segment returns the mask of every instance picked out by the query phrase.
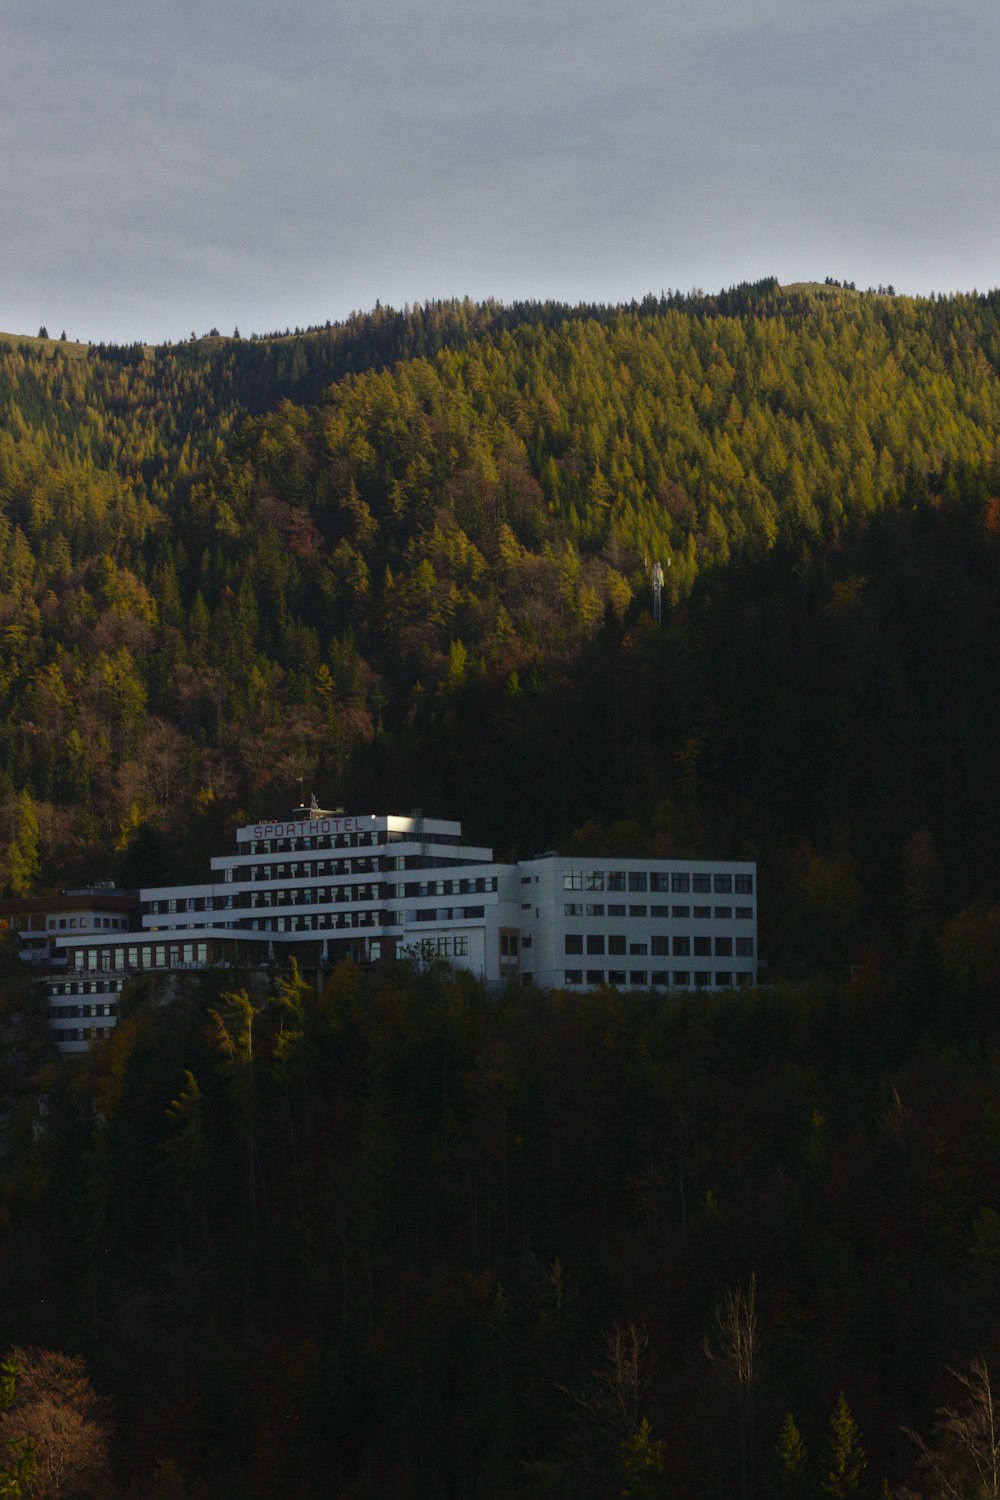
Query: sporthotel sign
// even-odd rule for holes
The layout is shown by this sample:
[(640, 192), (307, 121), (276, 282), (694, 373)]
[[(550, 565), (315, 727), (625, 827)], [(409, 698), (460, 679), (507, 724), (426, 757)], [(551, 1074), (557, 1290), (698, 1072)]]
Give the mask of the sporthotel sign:
[(285, 839), (319, 835), (334, 835), (366, 831), (370, 831), (372, 823), (370, 818), (348, 817), (331, 817), (295, 821), (253, 824), (237, 830), (238, 842)]

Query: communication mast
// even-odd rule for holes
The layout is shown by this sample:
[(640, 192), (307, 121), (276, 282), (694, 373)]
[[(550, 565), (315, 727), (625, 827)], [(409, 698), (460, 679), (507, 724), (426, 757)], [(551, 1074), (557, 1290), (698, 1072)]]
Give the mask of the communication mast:
[[(660, 561), (653, 562), (651, 573), (653, 594), (653, 616), (655, 623), (662, 624), (662, 592), (664, 581), (664, 571)], [(668, 567), (671, 562), (668, 558)]]

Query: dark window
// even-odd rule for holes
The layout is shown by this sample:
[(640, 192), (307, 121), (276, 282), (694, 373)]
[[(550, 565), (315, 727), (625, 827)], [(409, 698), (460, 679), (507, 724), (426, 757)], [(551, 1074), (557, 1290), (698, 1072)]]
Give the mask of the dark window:
[(649, 951), (647, 942), (634, 942), (629, 944), (629, 954), (632, 956), (646, 956)]
[(678, 919), (685, 919), (690, 917), (690, 907), (687, 905), (675, 905), (672, 909), (673, 918)]
[(687, 971), (674, 971), (673, 978), (673, 984), (679, 986), (686, 986), (690, 984), (690, 973)]
[(586, 973), (587, 984), (602, 984), (604, 981), (604, 971), (592, 970), (588, 970)]
[(651, 941), (651, 953), (655, 956), (669, 954), (669, 938), (662, 936), (658, 937), (654, 936)]
[(629, 872), (628, 879), (628, 890), (636, 892), (645, 892), (648, 888), (648, 878), (646, 872)]
[(692, 890), (695, 892), (709, 892), (711, 888), (711, 877), (707, 874), (694, 874), (692, 878)]
[(697, 956), (711, 956), (711, 938), (706, 936), (696, 936), (694, 939), (694, 954)]
[(691, 943), (690, 936), (675, 936), (673, 940), (673, 952), (675, 956), (690, 956), (691, 948)]
[(630, 971), (629, 980), (630, 984), (634, 986), (646, 986), (648, 983), (648, 976), (647, 971)]
[(566, 954), (583, 954), (583, 939), (581, 934), (567, 934), (565, 938), (565, 945), (564, 950)]
[(735, 945), (735, 950), (736, 956), (743, 957), (752, 957), (754, 948), (753, 939), (749, 937), (737, 937)]
[(665, 893), (669, 891), (669, 876), (664, 873), (652, 872), (650, 875), (650, 889), (652, 892)]
[(566, 970), (564, 974), (564, 982), (567, 984), (578, 984), (582, 983), (583, 977), (583, 971), (574, 969), (572, 970)]
[(716, 956), (732, 956), (732, 938), (728, 937), (717, 937), (715, 941), (715, 950)]
[(732, 986), (732, 974), (728, 971), (721, 971), (715, 973), (715, 982), (717, 986)]
[(733, 878), (731, 874), (716, 874), (714, 877), (714, 894), (731, 894), (733, 889)]
[(638, 905), (634, 904), (629, 906), (629, 915), (634, 918), (636, 917), (643, 918), (647, 916), (647, 907), (644, 905)]
[(626, 940), (624, 935), (611, 935), (608, 939), (608, 953), (611, 955), (624, 955), (626, 951)]
[(598, 935), (588, 934), (586, 941), (586, 950), (589, 955), (603, 955), (605, 952), (605, 939), (603, 935)]
[(612, 970), (608, 972), (608, 983), (612, 985), (624, 985), (626, 982), (626, 971)]
[(684, 873), (676, 873), (671, 876), (671, 890), (675, 893), (687, 893), (690, 889), (690, 878), (688, 874)]
[(737, 874), (735, 877), (735, 892), (738, 894), (753, 894), (753, 876), (750, 874)]

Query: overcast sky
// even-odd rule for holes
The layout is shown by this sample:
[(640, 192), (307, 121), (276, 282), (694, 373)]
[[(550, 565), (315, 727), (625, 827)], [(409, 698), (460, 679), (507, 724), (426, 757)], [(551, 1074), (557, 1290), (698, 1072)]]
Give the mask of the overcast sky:
[(617, 301), (671, 288), (708, 290), (774, 273), (783, 282), (832, 276), (914, 292), (994, 287), (1000, 280), (1000, 4), (995, 0), (448, 0), (1, 0), (0, 7), (0, 177), (3, 187), (0, 329), (122, 341), (178, 339), (210, 329), (262, 331), (341, 318), (354, 309), (450, 296)]

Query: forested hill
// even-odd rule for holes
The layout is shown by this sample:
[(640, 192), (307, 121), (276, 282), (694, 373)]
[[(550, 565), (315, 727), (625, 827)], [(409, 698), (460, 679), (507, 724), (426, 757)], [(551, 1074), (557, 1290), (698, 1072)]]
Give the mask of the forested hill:
[[(40, 1494), (478, 1500), (861, 1496), (971, 1497), (1000, 1461), (989, 1372), (1000, 1357), (997, 1062), (1000, 977), (1000, 452), (1000, 295), (923, 301), (765, 283), (712, 298), (671, 296), (622, 309), (442, 305), (262, 340), (201, 339), (174, 349), (89, 350), (36, 340), (0, 353), (0, 881), (15, 894), (110, 875), (131, 886), (202, 873), (239, 821), (287, 807), (300, 775), (326, 804), (453, 815), (500, 853), (746, 855), (759, 860), (765, 986), (729, 995), (486, 993), (469, 973), (341, 965), (321, 994), (290, 976), (189, 975), (127, 987), (113, 1040), (66, 1067), (47, 1055), (44, 1016), (11, 944), (0, 944), (0, 1353), (19, 1345), (22, 1369), (0, 1368), (0, 1472), (38, 1435)], [(662, 623), (651, 618), (650, 564), (667, 566)], [(53, 1431), (71, 1467), (51, 1467)]]
[[(713, 298), (669, 296), (622, 309), (440, 305), (272, 339), (197, 341), (170, 349), (92, 350), (83, 359), (38, 342), (0, 353), (1, 841), (8, 890), (97, 870), (140, 882), (199, 867), (237, 817), (283, 805), (300, 774), (327, 799), (452, 811), (502, 851), (546, 847), (593, 819), (589, 835), (662, 851), (756, 850), (778, 891), (803, 847), (852, 866), (857, 908), (897, 918), (903, 855), (915, 837), (955, 870), (954, 900), (969, 899), (995, 879), (996, 809), (990, 778), (994, 709), (996, 432), (1000, 431), (1000, 295), (922, 301), (832, 289), (786, 293), (770, 281)], [(648, 563), (668, 564), (664, 627), (649, 622)]]

